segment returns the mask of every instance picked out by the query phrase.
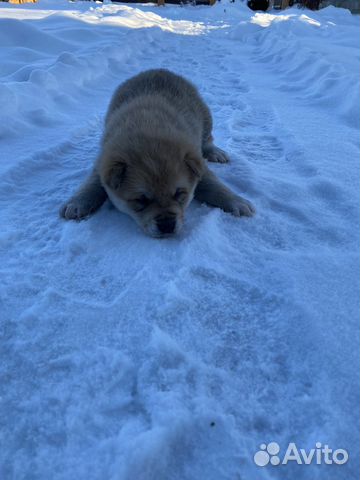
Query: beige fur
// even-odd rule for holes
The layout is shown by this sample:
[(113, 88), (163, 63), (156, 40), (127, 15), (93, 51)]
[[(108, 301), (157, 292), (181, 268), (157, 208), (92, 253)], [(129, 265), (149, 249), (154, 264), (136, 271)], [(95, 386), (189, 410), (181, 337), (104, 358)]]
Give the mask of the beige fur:
[(223, 163), (228, 161), (227, 154), (212, 143), (212, 120), (210, 111), (193, 86), (186, 80), (166, 70), (151, 70), (142, 73), (121, 85), (114, 94), (107, 113), (100, 155), (90, 176), (71, 199), (63, 206), (60, 213), (66, 219), (82, 219), (97, 210), (107, 198), (121, 211), (128, 214), (151, 236), (162, 237), (177, 233), (183, 224), (185, 211), (193, 197), (238, 216), (242, 215), (251, 216), (255, 210), (248, 201), (236, 195), (223, 185), (207, 167), (205, 159)]

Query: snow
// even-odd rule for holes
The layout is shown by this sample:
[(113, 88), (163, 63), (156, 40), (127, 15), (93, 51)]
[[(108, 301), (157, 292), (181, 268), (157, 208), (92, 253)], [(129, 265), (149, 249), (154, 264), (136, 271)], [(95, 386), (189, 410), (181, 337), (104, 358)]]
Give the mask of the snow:
[[(329, 7), (318, 12), (290, 9), (282, 12), (254, 13), (238, 2), (196, 7), (107, 4), (45, 0), (33, 5), (0, 5), (0, 146), (0, 277), (1, 358), (0, 435), (0, 480), (152, 480), (356, 479), (358, 468), (358, 290), (359, 20), (346, 10)], [(190, 208), (184, 229), (178, 237), (161, 241), (145, 237), (132, 220), (106, 205), (88, 221), (77, 223), (61, 221), (57, 211), (91, 167), (98, 148), (103, 118), (111, 93), (119, 83), (143, 69), (166, 67), (193, 80), (214, 112), (216, 142), (231, 154), (232, 163), (212, 167), (225, 182), (256, 204), (257, 214), (253, 219), (238, 219), (195, 202)], [(350, 459), (345, 465), (288, 465), (257, 467), (252, 460), (261, 443), (278, 442), (284, 452), (289, 442), (310, 450), (318, 442), (349, 451)]]

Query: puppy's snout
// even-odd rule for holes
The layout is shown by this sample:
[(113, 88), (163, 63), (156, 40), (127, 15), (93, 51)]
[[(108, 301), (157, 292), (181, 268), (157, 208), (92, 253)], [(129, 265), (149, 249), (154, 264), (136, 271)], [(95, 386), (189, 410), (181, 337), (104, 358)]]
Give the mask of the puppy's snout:
[(174, 233), (176, 226), (176, 218), (174, 217), (170, 217), (167, 216), (163, 217), (157, 217), (156, 220), (157, 227), (159, 231), (163, 234), (169, 234)]

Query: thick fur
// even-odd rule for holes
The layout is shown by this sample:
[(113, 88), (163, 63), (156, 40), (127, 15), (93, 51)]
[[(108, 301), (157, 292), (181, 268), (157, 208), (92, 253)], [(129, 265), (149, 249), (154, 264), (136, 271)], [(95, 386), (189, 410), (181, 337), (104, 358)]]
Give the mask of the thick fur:
[(254, 212), (253, 206), (246, 200), (238, 196), (221, 183), (208, 168), (205, 160), (224, 163), (228, 161), (228, 154), (214, 145), (212, 135), (212, 116), (207, 106), (191, 83), (169, 71), (160, 69), (146, 71), (128, 80), (117, 89), (111, 101), (105, 120), (105, 128), (100, 153), (91, 174), (77, 192), (59, 211), (64, 218), (80, 220), (95, 212), (108, 197), (117, 208), (133, 217), (146, 233), (156, 237), (160, 237), (179, 232), (183, 223), (185, 210), (193, 197), (238, 216), (242, 215), (251, 216)]

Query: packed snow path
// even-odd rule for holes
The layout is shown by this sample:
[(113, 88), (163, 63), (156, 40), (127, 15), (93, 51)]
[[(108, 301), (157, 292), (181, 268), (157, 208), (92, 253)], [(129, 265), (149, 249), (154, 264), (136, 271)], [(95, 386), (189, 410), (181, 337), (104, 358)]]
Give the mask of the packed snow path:
[[(345, 10), (329, 8), (315, 14), (294, 9), (273, 15), (254, 14), (238, 3), (194, 8), (85, 4), (41, 3), (27, 7), (0, 6), (1, 109), (0, 164), (1, 329), (0, 480), (153, 480), (355, 479), (358, 471), (358, 239), (357, 235), (358, 213), (358, 19)], [(213, 111), (216, 143), (230, 153), (232, 164), (211, 166), (226, 183), (257, 205), (257, 215), (252, 219), (238, 219), (195, 202), (190, 208), (185, 226), (179, 237), (161, 241), (145, 237), (133, 221), (106, 204), (97, 214), (80, 224), (59, 219), (58, 209), (91, 167), (98, 148), (104, 113), (115, 86), (138, 71), (156, 67), (166, 67), (194, 81)], [(290, 441), (309, 451), (318, 442), (349, 451), (350, 459), (345, 465), (304, 465), (256, 466), (253, 458), (261, 443), (278, 442), (283, 454)]]

